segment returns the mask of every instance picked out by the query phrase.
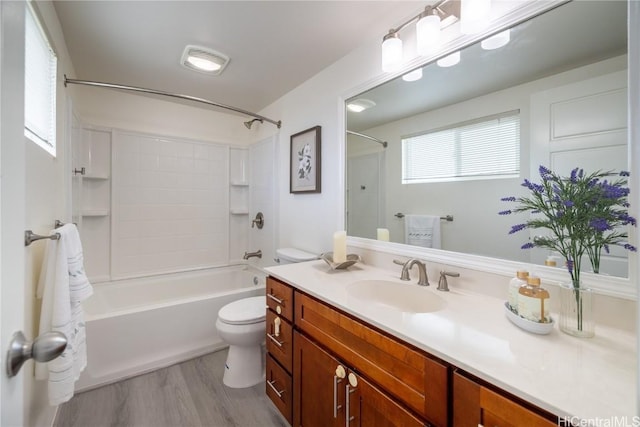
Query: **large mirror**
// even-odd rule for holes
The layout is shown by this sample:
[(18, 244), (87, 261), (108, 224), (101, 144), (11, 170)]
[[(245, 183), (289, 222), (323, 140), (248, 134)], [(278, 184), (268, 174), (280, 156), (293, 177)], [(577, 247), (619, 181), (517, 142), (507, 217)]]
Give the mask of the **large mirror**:
[[(409, 82), (400, 77), (346, 100), (348, 104), (363, 100), (366, 108), (359, 112), (347, 111), (347, 165), (346, 222), (349, 236), (377, 239), (379, 228), (387, 229), (389, 241), (509, 260), (541, 264), (550, 255), (541, 249), (521, 250), (521, 245), (534, 236), (507, 234), (518, 218), (497, 215), (506, 207), (501, 197), (525, 195), (527, 190), (520, 185), (525, 178), (538, 181), (538, 165), (544, 165), (564, 174), (576, 167), (592, 170), (628, 170), (627, 148), (627, 6), (626, 1), (571, 1), (510, 29), (510, 41), (502, 47), (488, 50), (479, 43), (463, 49), (457, 65), (442, 67), (433, 62), (421, 68), (423, 78)], [(438, 179), (438, 174), (448, 159), (457, 155), (454, 148), (439, 158), (424, 158), (411, 142), (423, 137), (454, 138), (449, 132), (474, 133), (477, 127), (510, 122), (519, 137), (512, 153), (500, 153), (509, 143), (496, 143), (492, 133), (481, 133), (492, 146), (487, 163), (491, 169), (511, 154), (517, 160), (506, 167), (505, 175)], [(627, 253), (612, 251), (602, 263), (601, 272), (620, 277), (628, 277)], [(418, 231), (435, 227), (425, 239)], [(379, 237), (386, 239), (384, 230)]]

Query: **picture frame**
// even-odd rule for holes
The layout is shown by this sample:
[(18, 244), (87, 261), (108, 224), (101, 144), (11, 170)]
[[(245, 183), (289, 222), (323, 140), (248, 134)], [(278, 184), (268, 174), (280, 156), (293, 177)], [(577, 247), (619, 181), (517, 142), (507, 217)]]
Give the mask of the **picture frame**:
[(321, 193), (321, 126), (315, 126), (290, 136), (290, 193), (294, 194), (305, 193)]

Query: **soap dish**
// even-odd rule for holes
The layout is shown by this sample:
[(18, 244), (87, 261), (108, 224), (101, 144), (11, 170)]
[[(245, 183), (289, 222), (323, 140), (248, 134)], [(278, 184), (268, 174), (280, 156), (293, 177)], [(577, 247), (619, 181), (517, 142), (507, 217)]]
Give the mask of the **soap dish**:
[(549, 334), (553, 329), (555, 323), (553, 318), (549, 317), (551, 321), (547, 323), (534, 322), (526, 319), (513, 312), (510, 307), (508, 302), (504, 303), (506, 317), (513, 323), (520, 328), (533, 333), (542, 335)]
[(339, 263), (333, 262), (333, 252), (325, 252), (320, 255), (320, 258), (324, 260), (333, 270), (341, 269), (345, 269), (354, 264), (361, 261), (361, 257), (356, 254), (347, 254), (346, 261)]

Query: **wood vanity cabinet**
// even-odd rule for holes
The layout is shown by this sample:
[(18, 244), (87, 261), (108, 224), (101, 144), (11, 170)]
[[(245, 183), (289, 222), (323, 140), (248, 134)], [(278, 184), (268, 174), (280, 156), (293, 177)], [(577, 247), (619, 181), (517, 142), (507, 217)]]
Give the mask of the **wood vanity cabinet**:
[(298, 332), (296, 330), (294, 342), (294, 427), (312, 427), (316, 426), (329, 427), (345, 426), (380, 427), (392, 426), (411, 427), (425, 426), (423, 422), (375, 386), (360, 376), (347, 365)]
[[(444, 363), (412, 348), (406, 344), (363, 323), (303, 293), (296, 291), (294, 315), (296, 332), (294, 339), (294, 426), (324, 426), (325, 424), (312, 422), (319, 417), (318, 413), (333, 415), (331, 405), (326, 402), (333, 394), (332, 390), (323, 390), (332, 385), (336, 362), (344, 365), (346, 369), (356, 375), (361, 386), (357, 389), (359, 406), (358, 416), (361, 421), (371, 419), (372, 424), (362, 425), (385, 426), (424, 425), (428, 423), (438, 426), (448, 426), (448, 383), (449, 367)], [(302, 339), (303, 334), (324, 348), (334, 359), (326, 364), (318, 362), (320, 351), (315, 351), (314, 356), (304, 354), (309, 347)], [(316, 382), (323, 393), (319, 393), (312, 387)], [(313, 424), (304, 424), (305, 419)], [(315, 379), (308, 379), (309, 374)]]
[(503, 427), (555, 427), (559, 425), (556, 417), (541, 410), (527, 407), (506, 396), (480, 384), (466, 375), (456, 371), (453, 375), (453, 426), (458, 427), (476, 427), (480, 426)]
[(294, 293), (292, 287), (268, 276), (266, 290), (267, 309), (266, 314), (266, 393), (271, 400), (288, 422), (292, 424), (292, 405), (293, 401), (292, 384), (293, 327), (293, 303)]

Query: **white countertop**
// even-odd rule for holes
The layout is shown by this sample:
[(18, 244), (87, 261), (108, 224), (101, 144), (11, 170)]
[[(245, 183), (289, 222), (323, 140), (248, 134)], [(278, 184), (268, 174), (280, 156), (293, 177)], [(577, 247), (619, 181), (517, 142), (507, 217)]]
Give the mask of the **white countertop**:
[[(596, 336), (592, 338), (576, 338), (563, 333), (556, 326), (549, 335), (536, 335), (518, 328), (507, 319), (504, 312), (504, 300), (451, 288), (451, 292), (438, 292), (434, 283), (428, 287), (418, 287), (415, 277), (409, 282), (399, 281), (399, 271), (390, 271), (357, 263), (346, 270), (331, 270), (323, 260), (266, 268), (270, 274), (315, 297), (349, 313), (423, 350), (561, 417), (576, 417), (597, 424), (598, 420), (611, 420), (626, 417), (630, 424), (636, 414), (636, 334), (596, 325)], [(446, 304), (443, 309), (429, 313), (404, 313), (384, 305), (364, 301), (351, 295), (348, 287), (357, 281), (371, 279), (394, 281), (399, 286), (414, 286), (428, 298), (443, 298)]]

